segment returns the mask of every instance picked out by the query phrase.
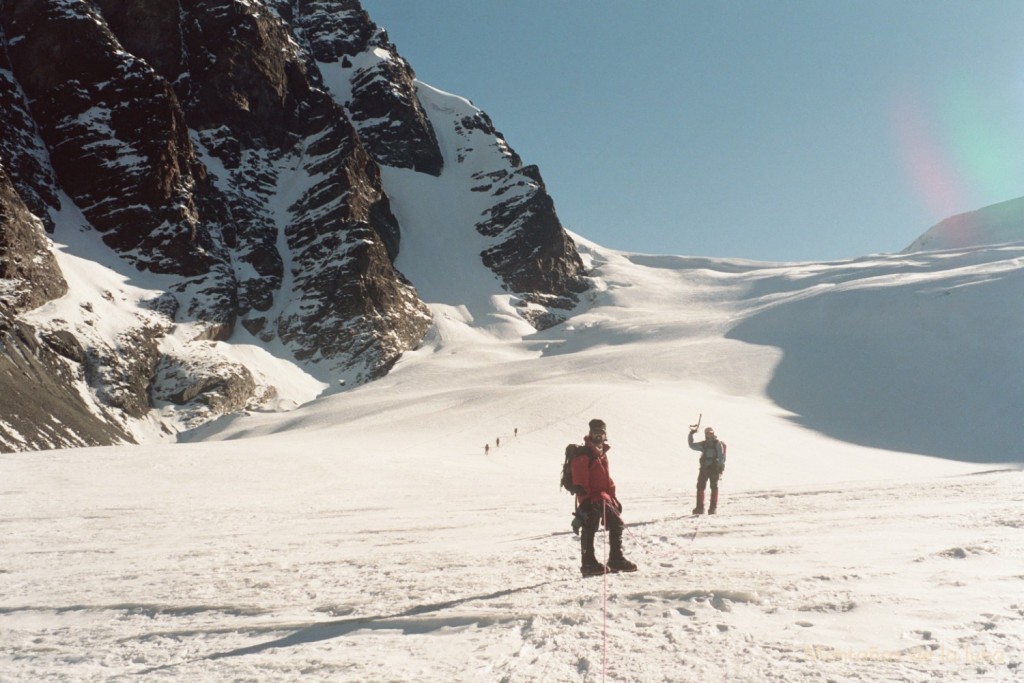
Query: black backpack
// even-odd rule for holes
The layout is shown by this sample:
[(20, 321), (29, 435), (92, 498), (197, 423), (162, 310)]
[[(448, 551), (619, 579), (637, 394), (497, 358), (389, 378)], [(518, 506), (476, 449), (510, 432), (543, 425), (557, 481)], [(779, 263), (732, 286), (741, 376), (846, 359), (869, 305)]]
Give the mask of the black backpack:
[(584, 455), (588, 453), (587, 447), (576, 444), (568, 444), (565, 449), (565, 457), (561, 473), (560, 487), (571, 494), (575, 495), (583, 493), (582, 487), (573, 485), (571, 467), (572, 460), (578, 455)]

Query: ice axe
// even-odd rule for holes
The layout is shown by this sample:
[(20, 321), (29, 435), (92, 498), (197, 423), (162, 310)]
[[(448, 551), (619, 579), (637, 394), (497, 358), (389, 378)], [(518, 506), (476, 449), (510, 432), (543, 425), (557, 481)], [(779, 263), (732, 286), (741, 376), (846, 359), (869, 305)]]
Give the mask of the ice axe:
[(690, 425), (691, 432), (692, 431), (696, 431), (699, 429), (702, 418), (702, 412), (699, 416), (698, 421), (695, 425)]

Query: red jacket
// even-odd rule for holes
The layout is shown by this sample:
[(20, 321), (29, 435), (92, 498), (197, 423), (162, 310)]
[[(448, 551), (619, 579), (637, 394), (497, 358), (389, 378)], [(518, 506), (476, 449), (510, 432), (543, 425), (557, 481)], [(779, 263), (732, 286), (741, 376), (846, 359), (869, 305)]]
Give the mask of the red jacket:
[(577, 495), (577, 502), (581, 504), (587, 501), (600, 501), (604, 498), (611, 502), (615, 500), (615, 484), (610, 476), (607, 455), (610, 445), (605, 442), (599, 445), (592, 442), (588, 436), (583, 440), (588, 452), (577, 456), (571, 462), (572, 481), (574, 485), (582, 487), (585, 493)]

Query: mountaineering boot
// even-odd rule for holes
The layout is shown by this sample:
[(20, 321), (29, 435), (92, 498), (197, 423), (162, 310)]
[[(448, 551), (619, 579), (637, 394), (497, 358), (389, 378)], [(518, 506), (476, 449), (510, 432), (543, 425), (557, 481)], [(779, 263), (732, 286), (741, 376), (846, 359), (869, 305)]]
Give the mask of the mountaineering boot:
[(613, 573), (624, 572), (633, 572), (637, 571), (637, 565), (631, 562), (624, 557), (622, 550), (622, 528), (614, 529), (609, 530), (610, 551), (607, 567), (608, 571)]
[(716, 489), (711, 491), (710, 501), (710, 505), (708, 510), (708, 514), (714, 514), (716, 513), (718, 498), (718, 490)]
[(604, 575), (607, 571), (607, 567), (603, 564), (597, 561), (594, 548), (594, 539), (596, 530), (585, 527), (581, 531), (581, 546), (582, 550), (581, 573), (585, 577)]
[(608, 567), (596, 560), (596, 556), (589, 558), (584, 558), (581, 567), (581, 576), (586, 577), (601, 576), (608, 572)]
[(696, 515), (704, 514), (704, 500), (705, 494), (703, 490), (698, 490), (697, 495), (697, 504), (692, 513)]

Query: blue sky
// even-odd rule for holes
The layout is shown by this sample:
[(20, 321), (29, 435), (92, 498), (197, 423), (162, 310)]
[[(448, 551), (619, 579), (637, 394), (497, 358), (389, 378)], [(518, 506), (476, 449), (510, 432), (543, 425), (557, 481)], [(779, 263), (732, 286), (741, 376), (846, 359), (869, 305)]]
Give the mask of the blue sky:
[(469, 99), (487, 112), (525, 163), (538, 164), (565, 227), (605, 246), (637, 252), (745, 258), (773, 261), (840, 259), (901, 250), (942, 218), (1024, 195), (1024, 0), (846, 0), (613, 2), (609, 0), (363, 0), (363, 5), (425, 82)]

